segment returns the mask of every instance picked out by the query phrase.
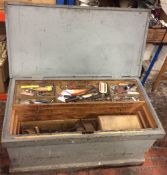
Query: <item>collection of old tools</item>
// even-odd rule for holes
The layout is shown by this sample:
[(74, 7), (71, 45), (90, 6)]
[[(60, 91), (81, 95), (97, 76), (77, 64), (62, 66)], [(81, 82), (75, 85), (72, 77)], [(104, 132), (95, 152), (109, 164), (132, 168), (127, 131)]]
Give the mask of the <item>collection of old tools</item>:
[(64, 121), (62, 124), (62, 120), (59, 124), (59, 119), (57, 123), (54, 123), (54, 127), (50, 127), (49, 124), (45, 125), (44, 127), (39, 124), (34, 125), (35, 122), (33, 122), (33, 125), (26, 126), (26, 123), (24, 127), (24, 121), (21, 125), (21, 134), (34, 134), (51, 133), (74, 132), (80, 132), (84, 134), (88, 134), (93, 133), (98, 130), (98, 126), (97, 119), (95, 118), (91, 119), (79, 119), (71, 124), (68, 125), (68, 121)]
[(104, 115), (91, 118), (72, 119), (60, 120), (40, 121), (21, 122), (20, 134), (40, 134), (59, 133), (72, 132), (76, 132), (84, 134), (91, 134), (97, 131), (112, 131), (133, 130), (139, 130), (143, 127), (139, 119), (138, 115), (134, 114), (132, 115)]
[[(24, 104), (43, 104), (52, 103), (54, 102), (54, 98), (45, 99), (45, 97), (50, 96), (52, 95), (53, 97), (53, 85), (47, 84), (41, 85), (33, 84), (29, 85), (21, 85), (20, 87), (21, 91), (20, 89), (20, 95), (31, 97), (33, 98), (29, 99), (19, 99), (19, 103)], [(39, 97), (44, 97), (41, 99), (37, 98)]]
[(92, 84), (71, 86), (67, 85), (60, 87), (61, 91), (60, 93), (55, 93), (56, 89), (53, 84), (24, 84), (19, 87), (20, 89), (19, 95), (28, 97), (28, 99), (23, 98), (23, 100), (20, 96), (19, 103), (24, 104), (44, 104), (58, 102), (56, 101), (65, 103), (74, 102), (95, 101), (139, 101), (140, 99), (139, 92), (135, 83), (129, 83), (131, 84), (123, 83), (114, 84), (102, 81), (99, 81), (97, 85)]
[(21, 85), (21, 90), (22, 88), (21, 95), (36, 96), (49, 96), (49, 93), (47, 92), (52, 92), (53, 90), (53, 85), (47, 85), (41, 86), (43, 85), (39, 86), (41, 85)]
[(105, 82), (101, 82), (101, 80), (96, 88), (96, 86), (90, 86), (89, 88), (81, 89), (76, 88), (72, 89), (67, 89), (63, 90), (59, 96), (58, 95), (58, 100), (62, 102), (67, 102), (86, 101), (102, 101), (106, 100), (115, 101), (113, 100), (120, 101), (129, 100), (135, 101), (139, 101), (139, 92), (138, 92), (136, 84), (126, 84), (120, 83), (116, 85), (112, 85)]
[[(92, 101), (133, 101), (138, 101), (140, 96), (139, 97), (139, 92), (136, 84), (133, 81), (132, 83), (122, 82), (113, 83), (108, 81), (91, 82), (93, 83), (79, 82), (75, 82), (75, 85), (71, 82), (65, 82), (58, 84), (46, 83), (22, 84), (18, 86), (19, 88), (18, 90), (20, 99), (19, 104), (48, 104), (58, 102), (66, 103), (70, 103)], [(33, 121), (33, 123), (29, 122), (27, 123), (22, 122), (20, 132), (22, 134), (39, 134), (52, 133), (75, 132), (80, 132), (84, 134), (90, 133), (94, 133), (95, 131), (99, 130), (99, 121), (97, 116), (96, 118), (86, 119), (79, 119), (76, 121), (63, 121), (52, 121), (51, 128), (49, 124), (50, 121), (45, 122), (37, 121)]]

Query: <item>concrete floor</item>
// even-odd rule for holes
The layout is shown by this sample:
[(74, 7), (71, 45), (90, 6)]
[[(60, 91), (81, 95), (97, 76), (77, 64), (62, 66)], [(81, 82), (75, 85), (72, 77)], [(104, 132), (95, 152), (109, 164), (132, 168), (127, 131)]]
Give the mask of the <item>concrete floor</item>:
[[(158, 140), (153, 146), (145, 155), (145, 159), (146, 159), (145, 163), (141, 166), (136, 166), (130, 167), (130, 166), (115, 168), (105, 168), (91, 169), (82, 171), (61, 173), (53, 172), (35, 173), (32, 175), (87, 175), (167, 175), (167, 136), (165, 136), (164, 139)], [(151, 92), (151, 89), (152, 83), (155, 77), (158, 72), (157, 70), (153, 70), (150, 77), (149, 78), (145, 85), (146, 90), (158, 115), (166, 132), (167, 132), (167, 82), (165, 82), (161, 83), (157, 90), (155, 92)], [(6, 175), (8, 171), (8, 167), (10, 162), (7, 155), (6, 151), (0, 144), (0, 175)], [(0, 132), (1, 132), (5, 103), (0, 103)]]

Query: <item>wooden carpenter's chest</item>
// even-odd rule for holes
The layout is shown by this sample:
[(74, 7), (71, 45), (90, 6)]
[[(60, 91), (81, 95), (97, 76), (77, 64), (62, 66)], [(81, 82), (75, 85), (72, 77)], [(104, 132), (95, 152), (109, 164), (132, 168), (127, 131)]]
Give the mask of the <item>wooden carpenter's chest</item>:
[(3, 127), (2, 142), (8, 151), (11, 162), (10, 170), (14, 172), (23, 171), (31, 171), (74, 168), (83, 168), (108, 165), (114, 166), (140, 164), (144, 162), (144, 154), (152, 145), (156, 139), (162, 138), (165, 134), (160, 122), (138, 78), (141, 70), (143, 50), (147, 34), (148, 10), (138, 9), (90, 8), (71, 7), (39, 6), (24, 4), (8, 3), (6, 7), (7, 17), (7, 27), (9, 58), (10, 76), (10, 83), (8, 99)]

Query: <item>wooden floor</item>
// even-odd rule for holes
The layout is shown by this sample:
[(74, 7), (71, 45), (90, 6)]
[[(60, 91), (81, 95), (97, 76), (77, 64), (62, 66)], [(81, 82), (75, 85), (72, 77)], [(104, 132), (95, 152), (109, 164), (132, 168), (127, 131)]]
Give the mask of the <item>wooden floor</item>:
[[(32, 174), (34, 175), (167, 175), (167, 135), (164, 139), (157, 141), (154, 145), (145, 155), (145, 159), (146, 159), (145, 163), (141, 166), (130, 166), (115, 168), (105, 168), (91, 169), (82, 171), (72, 172), (66, 172), (58, 173), (54, 172), (48, 173), (50, 172), (40, 173), (41, 172)], [(163, 83), (161, 83), (159, 87), (152, 94), (151, 89), (152, 82), (154, 75), (158, 73), (156, 71), (148, 80), (145, 86), (149, 96), (158, 115), (161, 121), (166, 132), (167, 132), (167, 82)], [(0, 175), (7, 175), (8, 170), (9, 160), (5, 149), (0, 145)], [(0, 102), (0, 132), (1, 132), (5, 103)]]

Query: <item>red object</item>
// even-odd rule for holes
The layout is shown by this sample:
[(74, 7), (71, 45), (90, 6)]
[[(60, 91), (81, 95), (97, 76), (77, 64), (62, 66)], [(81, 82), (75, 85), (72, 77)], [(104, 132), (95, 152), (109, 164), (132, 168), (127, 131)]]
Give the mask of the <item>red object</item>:
[(5, 15), (4, 11), (0, 11), (0, 22), (5, 22)]
[(0, 100), (5, 100), (6, 102), (7, 98), (7, 93), (1, 93), (0, 96)]

